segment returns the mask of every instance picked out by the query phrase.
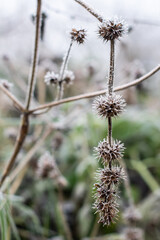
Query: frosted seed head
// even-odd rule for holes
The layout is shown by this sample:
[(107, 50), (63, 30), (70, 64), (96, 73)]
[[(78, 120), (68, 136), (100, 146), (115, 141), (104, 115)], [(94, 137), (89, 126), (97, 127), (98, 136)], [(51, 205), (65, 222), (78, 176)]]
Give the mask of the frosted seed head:
[(53, 72), (47, 72), (44, 78), (44, 82), (48, 85), (58, 84), (56, 83), (58, 83), (59, 75), (60, 74), (56, 74), (52, 71)]
[[(51, 153), (47, 152), (43, 154), (38, 161), (37, 172), (38, 177), (45, 178), (49, 178), (51, 173), (52, 173), (55, 168), (55, 163), (54, 158), (49, 154)], [(54, 173), (57, 177), (57, 173), (56, 175), (54, 171)]]
[(68, 85), (71, 85), (73, 82), (75, 78), (75, 76), (73, 72), (71, 71), (66, 70), (64, 74), (63, 81), (65, 83)]
[(98, 212), (100, 217), (98, 222), (101, 223), (103, 223), (103, 225), (109, 225), (116, 220), (117, 214), (119, 212), (118, 207), (118, 203), (116, 202), (117, 196), (117, 192), (111, 185), (109, 189), (108, 186), (107, 186), (103, 184), (95, 185), (96, 190), (95, 197), (95, 202), (93, 206), (94, 209), (96, 209), (96, 213)]
[(125, 240), (144, 240), (144, 233), (142, 229), (133, 227), (130, 227), (126, 228), (124, 232)]
[(106, 42), (110, 40), (113, 40), (118, 39), (124, 35), (127, 31), (127, 26), (125, 22), (123, 22), (125, 21), (117, 18), (112, 19), (114, 20), (107, 20), (105, 21), (99, 26), (98, 35)]
[(101, 117), (107, 118), (110, 117), (116, 117), (118, 116), (124, 111), (126, 104), (125, 100), (119, 95), (114, 94), (112, 95), (103, 95), (96, 97), (93, 103), (93, 108), (94, 112), (95, 112)]
[(126, 222), (132, 224), (136, 223), (140, 221), (142, 217), (141, 214), (137, 208), (133, 206), (130, 207), (126, 209), (123, 216)]
[(82, 29), (78, 30), (77, 31), (74, 27), (70, 33), (71, 39), (71, 40), (75, 41), (79, 44), (83, 44), (86, 38), (86, 30)]
[(117, 166), (118, 167), (112, 167), (112, 169), (111, 169), (107, 167), (103, 169), (102, 170), (99, 175), (99, 179), (102, 184), (107, 184), (105, 185), (110, 186), (112, 184), (116, 185), (120, 183), (121, 180), (125, 179), (125, 173), (123, 169)]
[(117, 160), (122, 158), (123, 156), (124, 148), (124, 144), (117, 140), (113, 141), (112, 144), (113, 145), (110, 145), (108, 140), (104, 139), (104, 140), (99, 142), (98, 146), (95, 148), (95, 152), (96, 152), (98, 158), (103, 160), (102, 161), (102, 162), (105, 166), (105, 164), (110, 162), (111, 161)]

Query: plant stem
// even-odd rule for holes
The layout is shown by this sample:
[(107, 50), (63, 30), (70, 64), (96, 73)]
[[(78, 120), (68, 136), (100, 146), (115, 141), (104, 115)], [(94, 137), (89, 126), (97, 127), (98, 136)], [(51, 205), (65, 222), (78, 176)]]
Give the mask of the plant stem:
[(31, 69), (31, 73), (29, 81), (29, 88), (28, 93), (26, 99), (26, 110), (28, 110), (30, 105), (31, 100), (34, 89), (35, 81), (35, 77), (36, 71), (38, 60), (38, 49), (39, 43), (40, 31), (41, 9), (41, 0), (37, 0), (37, 6), (36, 23), (36, 29), (35, 38), (34, 49), (33, 60)]
[(126, 189), (126, 193), (128, 198), (129, 206), (132, 207), (134, 206), (134, 201), (132, 196), (131, 189), (130, 181), (126, 165), (125, 160), (124, 162), (123, 158), (120, 159), (120, 164), (123, 168), (125, 172), (126, 178), (124, 181), (125, 189)]
[(103, 22), (104, 19), (102, 18), (103, 17), (98, 14), (99, 13), (94, 12), (96, 11), (94, 10), (89, 6), (87, 4), (80, 0), (75, 0), (75, 2), (76, 2), (86, 9), (86, 10), (101, 22)]
[(114, 40), (111, 40), (110, 43), (110, 68), (109, 72), (108, 87), (108, 94), (111, 95), (112, 95), (113, 91), (113, 87), (114, 75), (114, 63), (115, 47), (114, 47), (115, 45)]
[[(83, 99), (90, 98), (104, 94), (106, 94), (106, 89), (98, 91), (96, 91), (91, 93), (83, 94), (67, 98), (59, 100), (60, 101), (55, 101), (48, 103), (42, 105), (36, 108), (30, 110), (27, 112), (31, 114), (33, 113), (40, 110), (53, 107), (59, 105), (66, 103), (75, 101)], [(114, 88), (113, 91), (114, 92), (116, 92), (124, 90), (130, 87), (136, 86), (138, 84), (142, 82), (150, 77), (160, 70), (160, 65), (159, 65), (153, 69), (149, 72), (143, 76), (131, 82)]]
[(63, 79), (65, 71), (66, 70), (69, 58), (69, 57), (73, 43), (73, 40), (71, 40), (68, 50), (65, 56), (64, 57), (61, 68), (60, 72), (60, 76), (58, 84), (58, 89), (57, 98), (55, 99), (59, 100), (62, 99), (63, 95)]
[[(110, 68), (109, 72), (108, 85), (108, 94), (111, 95), (113, 94), (113, 89), (114, 73), (114, 54), (115, 56), (114, 51), (115, 53), (114, 46), (114, 40), (111, 40), (110, 43)], [(108, 137), (109, 145), (112, 146), (112, 118), (110, 117), (108, 117)], [(110, 160), (109, 164), (109, 168), (111, 171), (112, 167), (112, 163)]]
[(34, 55), (32, 64), (32, 68), (31, 77), (29, 83), (29, 91), (26, 99), (27, 99), (26, 103), (25, 112), (23, 112), (20, 126), (18, 135), (14, 149), (13, 153), (4, 171), (0, 180), (0, 187), (1, 187), (4, 181), (9, 174), (16, 160), (17, 156), (21, 149), (24, 141), (27, 135), (29, 126), (29, 115), (28, 111), (30, 104), (31, 99), (33, 90), (33, 86), (35, 78), (36, 68), (38, 56), (38, 50), (39, 34), (41, 9), (41, 0), (37, 0), (37, 5), (36, 24), (35, 38)]
[(6, 167), (2, 175), (0, 182), (0, 187), (1, 187), (4, 181), (8, 175), (15, 162), (17, 156), (22, 146), (28, 131), (29, 122), (28, 121), (28, 116), (27, 114), (23, 114), (20, 127), (18, 138), (17, 138), (13, 154), (12, 154), (11, 158)]
[[(108, 138), (109, 144), (111, 147), (112, 143), (112, 121), (111, 117), (108, 117)], [(112, 168), (112, 164), (110, 160), (109, 165), (110, 171)]]
[(5, 94), (10, 98), (15, 106), (16, 107), (22, 112), (25, 112), (25, 110), (23, 106), (15, 96), (7, 89), (1, 84), (0, 85), (0, 91), (1, 89), (4, 93)]
[(72, 236), (69, 225), (68, 224), (66, 217), (63, 210), (63, 203), (64, 201), (62, 188), (59, 184), (58, 191), (59, 205), (59, 209), (61, 217), (61, 219), (62, 221), (65, 234), (67, 240), (72, 240)]

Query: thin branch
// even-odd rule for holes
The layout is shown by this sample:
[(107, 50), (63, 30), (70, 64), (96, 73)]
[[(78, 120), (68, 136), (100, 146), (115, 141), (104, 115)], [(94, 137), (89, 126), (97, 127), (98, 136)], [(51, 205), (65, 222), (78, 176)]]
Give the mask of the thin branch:
[(64, 57), (61, 68), (60, 72), (60, 76), (58, 84), (59, 86), (57, 87), (59, 87), (57, 95), (57, 100), (58, 100), (62, 99), (63, 95), (63, 79), (65, 71), (66, 70), (69, 58), (69, 57), (73, 43), (73, 40), (71, 40), (68, 50)]
[(26, 100), (26, 108), (28, 111), (30, 104), (32, 95), (34, 90), (34, 86), (36, 70), (38, 59), (38, 49), (40, 33), (41, 11), (41, 0), (37, 0), (37, 6), (36, 23), (36, 28), (35, 39), (34, 48), (33, 61), (32, 65), (31, 74), (29, 81), (29, 89), (28, 94)]
[(124, 170), (125, 171), (126, 179), (125, 178), (124, 182), (126, 193), (128, 198), (129, 206), (132, 207), (134, 206), (134, 200), (132, 196), (131, 187), (129, 176), (126, 165), (125, 160), (124, 162), (123, 158), (119, 160), (120, 164)]
[(94, 9), (93, 9), (88, 5), (82, 1), (80, 0), (73, 0), (76, 2), (86, 9), (86, 10), (101, 22), (103, 22), (103, 20), (104, 20), (102, 16), (101, 16), (96, 12), (95, 11)]
[(6, 178), (9, 174), (16, 160), (17, 156), (21, 149), (24, 141), (27, 135), (29, 126), (29, 117), (28, 110), (29, 108), (32, 95), (34, 82), (36, 70), (37, 61), (38, 51), (38, 46), (39, 36), (40, 30), (39, 32), (40, 24), (41, 6), (41, 0), (37, 0), (37, 5), (36, 24), (35, 39), (34, 54), (32, 66), (31, 78), (29, 84), (29, 90), (27, 98), (25, 112), (23, 112), (21, 122), (17, 139), (15, 145), (14, 150), (10, 159), (2, 174), (0, 181), (0, 187), (1, 187)]
[(0, 182), (0, 187), (1, 187), (4, 181), (10, 172), (10, 171), (12, 168), (15, 162), (17, 156), (22, 146), (26, 136), (28, 132), (28, 115), (24, 114), (22, 117), (19, 133), (19, 135), (18, 135), (14, 149), (14, 151), (11, 157), (11, 158), (7, 164), (7, 165), (2, 175)]
[(0, 83), (0, 88), (3, 92), (3, 93), (7, 95), (13, 103), (21, 112), (25, 112), (25, 109), (24, 108), (17, 98), (6, 88), (1, 84)]
[[(29, 110), (28, 113), (31, 114), (37, 111), (44, 109), (49, 108), (66, 103), (75, 101), (83, 99), (91, 98), (99, 95), (106, 94), (107, 90), (108, 89), (103, 89), (105, 90), (102, 90), (90, 93), (84, 94), (79, 95), (67, 98), (65, 98), (59, 101), (55, 101), (45, 104), (42, 105), (36, 108)], [(129, 83), (121, 85), (122, 86), (115, 87), (113, 91), (115, 92), (127, 89), (127, 88), (132, 87), (142, 82), (150, 77), (160, 70), (160, 65), (159, 65), (153, 69), (148, 73), (141, 77)]]
[(34, 155), (44, 142), (45, 139), (50, 135), (53, 130), (54, 129), (50, 127), (46, 129), (45, 130), (43, 134), (40, 138), (35, 144), (29, 151), (24, 158), (14, 170), (11, 174), (9, 178), (9, 180), (11, 183), (24, 168), (29, 162), (32, 158), (33, 154)]

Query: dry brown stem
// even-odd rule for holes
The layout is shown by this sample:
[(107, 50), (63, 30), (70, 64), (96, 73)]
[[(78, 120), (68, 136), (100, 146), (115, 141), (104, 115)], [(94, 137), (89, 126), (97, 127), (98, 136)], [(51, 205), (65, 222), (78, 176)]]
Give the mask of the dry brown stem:
[(0, 85), (0, 90), (2, 90), (4, 94), (6, 94), (13, 103), (17, 109), (18, 108), (21, 112), (25, 112), (25, 109), (24, 108), (17, 98), (6, 88), (1, 84)]
[[(27, 112), (31, 114), (33, 113), (40, 110), (53, 107), (59, 105), (70, 102), (77, 101), (83, 99), (91, 98), (99, 95), (106, 94), (107, 90), (108, 89), (103, 89), (105, 90), (102, 90), (90, 93), (84, 94), (79, 95), (67, 98), (62, 99), (62, 100), (50, 102), (51, 103), (44, 104), (36, 108), (30, 110)], [(150, 77), (160, 70), (160, 65), (159, 65), (153, 69), (148, 73), (141, 77), (129, 83), (125, 84), (122, 85), (114, 88), (113, 91), (115, 92), (127, 89), (127, 88), (132, 87), (142, 82)]]
[(101, 16), (96, 12), (94, 11), (96, 10), (94, 10), (88, 5), (82, 1), (80, 0), (73, 0), (76, 2), (86, 9), (86, 10), (101, 22), (103, 22), (103, 20), (104, 20), (102, 16)]
[[(23, 112), (22, 110), (22, 118), (20, 126), (18, 135), (14, 149), (13, 153), (2, 175), (0, 182), (0, 187), (1, 187), (4, 181), (10, 172), (16, 160), (16, 158), (22, 147), (24, 141), (27, 135), (29, 126), (29, 114), (27, 113), (30, 105), (33, 89), (34, 82), (36, 70), (36, 68), (38, 57), (38, 51), (39, 33), (40, 24), (41, 10), (41, 0), (37, 0), (37, 5), (36, 24), (35, 42), (34, 49), (34, 53), (32, 66), (31, 77), (29, 83), (29, 91), (26, 99), (26, 106), (24, 110)], [(13, 102), (13, 97), (12, 100)]]

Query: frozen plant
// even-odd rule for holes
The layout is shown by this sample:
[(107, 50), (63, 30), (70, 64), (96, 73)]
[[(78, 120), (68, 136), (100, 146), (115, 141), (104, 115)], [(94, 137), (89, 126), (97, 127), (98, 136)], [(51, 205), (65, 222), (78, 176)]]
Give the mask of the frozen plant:
[(110, 41), (110, 68), (108, 80), (107, 85), (107, 92), (105, 96), (97, 97), (94, 101), (93, 107), (99, 116), (108, 119), (108, 136), (104, 140), (99, 142), (98, 147), (95, 149), (99, 158), (104, 166), (104, 169), (99, 170), (98, 183), (95, 184), (96, 191), (95, 196), (96, 200), (95, 201), (94, 207), (98, 212), (100, 217), (99, 222), (103, 223), (103, 225), (109, 225), (117, 219), (118, 209), (118, 205), (117, 200), (118, 194), (117, 187), (120, 180), (125, 178), (124, 170), (118, 166), (115, 168), (114, 164), (123, 157), (124, 145), (120, 141), (112, 139), (112, 117), (117, 117), (123, 112), (126, 105), (125, 100), (121, 96), (113, 94), (114, 70), (115, 41), (120, 38), (126, 32), (126, 28), (121, 20), (114, 20), (104, 21), (99, 28), (99, 34), (105, 42)]
[(56, 99), (59, 100), (63, 98), (64, 86), (64, 82), (66, 85), (70, 85), (72, 84), (75, 77), (73, 72), (68, 70), (67, 69), (69, 58), (74, 41), (75, 42), (79, 44), (83, 44), (86, 38), (86, 30), (84, 29), (80, 29), (78, 30), (74, 28), (73, 27), (70, 33), (70, 42), (69, 47), (63, 59), (63, 60), (59, 74), (55, 74), (52, 70), (52, 72), (47, 72), (44, 78), (44, 82), (48, 85), (53, 84), (57, 85), (57, 95)]

